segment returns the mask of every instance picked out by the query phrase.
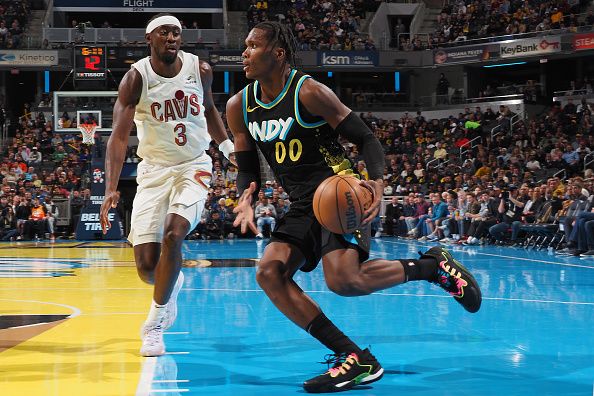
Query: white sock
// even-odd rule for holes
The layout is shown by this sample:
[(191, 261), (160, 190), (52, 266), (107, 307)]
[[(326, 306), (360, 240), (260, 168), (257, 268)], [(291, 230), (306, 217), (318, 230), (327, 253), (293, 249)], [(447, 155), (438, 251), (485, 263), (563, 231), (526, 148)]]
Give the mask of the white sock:
[(161, 305), (157, 304), (153, 299), (151, 305), (147, 319), (147, 322), (158, 322), (163, 316), (165, 312), (166, 307), (166, 303), (165, 305)]

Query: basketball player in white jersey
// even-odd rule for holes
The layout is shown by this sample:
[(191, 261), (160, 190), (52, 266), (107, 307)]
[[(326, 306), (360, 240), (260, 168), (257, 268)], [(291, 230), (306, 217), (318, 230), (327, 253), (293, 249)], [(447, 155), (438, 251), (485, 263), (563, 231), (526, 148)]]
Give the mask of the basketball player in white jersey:
[(156, 356), (164, 354), (163, 331), (172, 325), (177, 313), (176, 299), (183, 282), (181, 247), (184, 239), (200, 220), (211, 179), (212, 160), (205, 152), (213, 138), (228, 159), (234, 147), (228, 138), (220, 116), (213, 102), (211, 87), (213, 76), (212, 70), (206, 62), (199, 61), (197, 56), (179, 50), (181, 42), (181, 25), (178, 19), (168, 14), (159, 14), (150, 20), (146, 29), (146, 38), (150, 48), (150, 56), (135, 63), (119, 85), (118, 97), (113, 110), (113, 131), (108, 142), (106, 156), (106, 187), (105, 198), (101, 208), (101, 222), (104, 232), (109, 228), (108, 211), (117, 204), (116, 190), (133, 121), (136, 125), (139, 142), (137, 154), (143, 159), (138, 166), (138, 188), (133, 204), (130, 234), (128, 238), (133, 245), (138, 274), (143, 281), (154, 285), (153, 299), (148, 316), (141, 330), (143, 342), (140, 353), (144, 356)]

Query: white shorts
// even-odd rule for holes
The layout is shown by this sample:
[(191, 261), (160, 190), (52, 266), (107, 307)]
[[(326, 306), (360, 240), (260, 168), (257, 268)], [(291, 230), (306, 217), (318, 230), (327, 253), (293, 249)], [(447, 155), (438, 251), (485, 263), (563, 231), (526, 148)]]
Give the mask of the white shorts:
[(146, 243), (161, 243), (163, 235), (164, 225), (167, 214), (172, 213), (182, 216), (190, 222), (190, 232), (200, 221), (212, 176), (212, 159), (205, 153), (195, 159), (178, 165), (169, 166), (152, 164), (142, 161), (138, 164), (138, 173), (137, 177), (138, 189), (134, 199), (131, 220), (131, 228), (128, 239), (134, 246)]

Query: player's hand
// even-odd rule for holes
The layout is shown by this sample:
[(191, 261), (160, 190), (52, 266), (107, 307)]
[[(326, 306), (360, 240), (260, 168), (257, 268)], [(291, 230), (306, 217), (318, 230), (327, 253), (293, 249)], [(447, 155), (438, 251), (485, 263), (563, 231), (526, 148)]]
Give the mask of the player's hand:
[(104, 236), (111, 227), (111, 224), (108, 218), (109, 209), (117, 207), (118, 199), (116, 191), (111, 193), (106, 194), (103, 202), (100, 209), (100, 222)]
[(246, 233), (251, 223), (252, 227), (249, 228), (255, 229), (254, 218), (254, 211), (252, 207), (252, 194), (256, 191), (256, 187), (257, 187), (255, 182), (251, 182), (248, 188), (244, 190), (241, 196), (238, 201), (238, 205), (232, 211), (237, 214), (237, 215), (233, 223), (233, 227), (241, 226), (240, 230), (242, 234)]
[(369, 208), (363, 213), (363, 217), (362, 221), (361, 226), (364, 226), (370, 223), (377, 215), (379, 213), (381, 201), (383, 196), (383, 184), (377, 181), (371, 180), (361, 180), (360, 184), (371, 191), (373, 199), (371, 204)]

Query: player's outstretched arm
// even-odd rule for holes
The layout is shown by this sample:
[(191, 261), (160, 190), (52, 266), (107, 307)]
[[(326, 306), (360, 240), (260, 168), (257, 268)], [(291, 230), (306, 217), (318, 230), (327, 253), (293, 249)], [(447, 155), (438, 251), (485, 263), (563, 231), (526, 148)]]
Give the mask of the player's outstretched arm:
[(242, 92), (238, 92), (227, 103), (226, 109), (228, 125), (234, 137), (235, 153), (238, 167), (237, 186), (238, 193), (240, 197), (238, 205), (234, 210), (237, 216), (234, 222), (234, 226), (241, 225), (241, 232), (245, 233), (248, 228), (254, 229), (254, 214), (252, 205), (260, 185), (260, 171), (259, 160), (255, 144), (244, 121), (243, 115)]
[(104, 235), (111, 226), (108, 218), (109, 209), (117, 206), (117, 199), (116, 191), (128, 144), (128, 140), (132, 127), (135, 110), (142, 91), (142, 77), (135, 69), (131, 69), (124, 77), (119, 86), (117, 99), (113, 111), (113, 129), (107, 144), (106, 155), (106, 163), (105, 167), (106, 185), (105, 197), (100, 210), (100, 221)]
[(220, 114), (215, 106), (212, 91), (213, 74), (211, 66), (207, 62), (201, 61), (199, 63), (200, 75), (203, 87), (204, 97), (203, 103), (204, 107), (204, 112), (207, 123), (208, 132), (214, 141), (219, 145), (219, 149), (222, 151), (226, 158), (231, 159), (230, 155), (234, 150), (233, 144), (228, 137)]
[(361, 119), (338, 99), (334, 92), (324, 85), (312, 79), (306, 79), (299, 93), (299, 98), (301, 102), (310, 113), (321, 117), (339, 134), (358, 146), (363, 154), (369, 175), (370, 181), (361, 181), (362, 185), (371, 190), (373, 194), (373, 202), (363, 215), (362, 225), (366, 225), (374, 219), (379, 212), (383, 191), (383, 184), (382, 177), (385, 164), (385, 154), (379, 141)]

